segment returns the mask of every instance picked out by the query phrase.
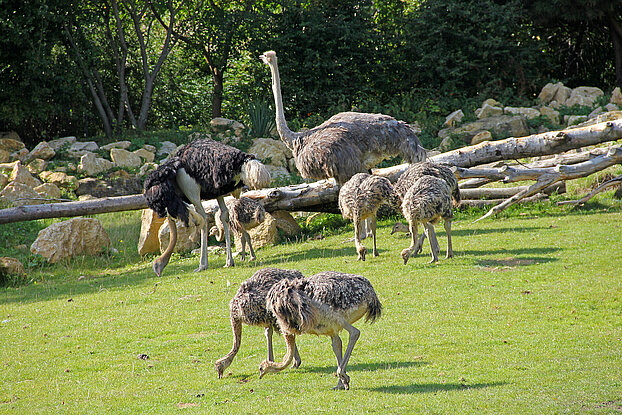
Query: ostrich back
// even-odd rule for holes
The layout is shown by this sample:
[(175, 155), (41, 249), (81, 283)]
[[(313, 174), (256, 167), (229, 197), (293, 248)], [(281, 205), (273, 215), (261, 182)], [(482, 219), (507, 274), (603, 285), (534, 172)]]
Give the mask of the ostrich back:
[(453, 201), (455, 206), (459, 205), (461, 198), (457, 180), (456, 177), (450, 168), (444, 165), (431, 162), (422, 162), (420, 163), (410, 164), (408, 168), (398, 179), (394, 187), (395, 191), (403, 198), (410, 187), (420, 178), (424, 176), (433, 176), (444, 180), (450, 188)]
[(338, 201), (340, 210), (345, 218), (361, 220), (375, 214), (382, 203), (395, 204), (394, 200), (395, 198), (393, 188), (389, 180), (383, 177), (375, 176), (365, 173), (357, 173), (340, 188)]
[(284, 279), (304, 278), (303, 274), (296, 270), (289, 270), (274, 268), (266, 268), (257, 271), (249, 278), (242, 283), (236, 294), (230, 302), (230, 313), (232, 318), (242, 320), (245, 324), (252, 325), (277, 327), (276, 320), (273, 314), (268, 312), (266, 305), (266, 296), (273, 285)]
[(406, 123), (386, 115), (351, 112), (344, 112), (335, 115), (319, 126), (305, 132), (297, 133), (293, 145), (293, 150), (297, 167), (303, 177), (318, 180), (333, 177), (340, 183), (344, 183), (356, 173), (367, 172), (381, 161), (400, 155), (407, 161), (412, 163), (425, 160), (426, 153), (415, 133)]
[[(306, 332), (311, 332), (317, 334), (327, 334), (321, 329), (331, 329), (339, 319), (344, 319), (351, 324), (366, 315), (366, 320), (372, 322), (380, 317), (382, 306), (370, 282), (362, 276), (331, 271), (319, 273), (309, 278), (281, 281), (273, 286), (269, 292), (266, 301), (267, 307), (276, 317), (281, 330), (286, 333), (300, 334)], [(335, 331), (341, 330), (342, 326), (338, 326)]]
[(451, 201), (451, 192), (449, 187), (444, 180), (433, 176), (423, 176), (416, 181), (408, 190), (405, 195), (402, 204), (402, 213), (409, 223), (420, 222), (429, 222), (433, 224), (437, 222), (440, 218), (452, 218), (453, 216)]

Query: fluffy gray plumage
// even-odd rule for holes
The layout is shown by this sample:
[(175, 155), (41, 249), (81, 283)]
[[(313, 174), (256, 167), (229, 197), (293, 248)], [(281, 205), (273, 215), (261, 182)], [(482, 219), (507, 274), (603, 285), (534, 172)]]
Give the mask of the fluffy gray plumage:
[(430, 241), (432, 253), (432, 263), (438, 260), (437, 254), (439, 250), (438, 243), (432, 225), (438, 222), (442, 218), (444, 222), (448, 238), (447, 258), (453, 256), (451, 244), (451, 220), (453, 216), (451, 196), (451, 191), (445, 180), (432, 176), (423, 176), (415, 181), (405, 194), (402, 204), (402, 210), (404, 217), (408, 220), (411, 234), (411, 246), (402, 251), (402, 258), (406, 264), (412, 252), (417, 252), (422, 241), (417, 239), (417, 224), (421, 222), (424, 226), (424, 231)]
[(451, 191), (451, 196), (456, 207), (460, 204), (461, 198), (457, 180), (456, 177), (450, 168), (445, 165), (426, 161), (418, 163), (410, 164), (405, 172), (401, 174), (394, 186), (395, 191), (403, 198), (410, 187), (420, 178), (424, 176), (433, 176), (444, 180), (448, 185)]
[(361, 244), (361, 222), (366, 219), (370, 218), (370, 224), (373, 240), (373, 255), (378, 256), (376, 244), (376, 213), (381, 205), (385, 203), (397, 208), (399, 205), (399, 198), (396, 194), (389, 180), (383, 177), (376, 176), (365, 173), (357, 173), (340, 188), (338, 202), (339, 208), (345, 218), (353, 220), (355, 233), (354, 239), (359, 260), (365, 260), (367, 249)]
[[(215, 367), (219, 377), (223, 376), (224, 370), (229, 366), (240, 348), (242, 329), (242, 323), (249, 325), (264, 327), (266, 332), (268, 355), (268, 360), (273, 360), (272, 345), (272, 330), (279, 330), (275, 316), (266, 309), (266, 297), (273, 285), (284, 279), (288, 280), (304, 278), (303, 274), (296, 270), (289, 270), (273, 268), (266, 268), (257, 271), (252, 276), (242, 283), (229, 305), (231, 324), (234, 338), (232, 349), (227, 355), (215, 362)], [(298, 355), (296, 367), (301, 363)]]
[[(243, 261), (245, 258), (245, 247), (248, 243), (252, 261), (256, 259), (252, 244), (251, 237), (247, 232), (262, 223), (265, 219), (266, 212), (262, 204), (248, 197), (240, 197), (239, 199), (231, 198), (226, 200), (225, 203), (229, 212), (229, 217), (231, 229), (235, 236), (240, 242), (242, 246), (241, 256)], [(216, 226), (211, 230), (210, 234), (215, 234), (218, 241), (222, 241), (224, 234), (224, 227), (219, 214), (214, 215)]]
[[(352, 324), (364, 316), (371, 323), (380, 317), (382, 306), (370, 282), (362, 276), (331, 271), (319, 273), (308, 278), (287, 280), (283, 280), (275, 284), (268, 293), (266, 301), (267, 308), (275, 315), (279, 326), (286, 339), (288, 349), (284, 360), (279, 363), (264, 361), (260, 366), (260, 377), (269, 372), (277, 372), (287, 367), (292, 359), (292, 344), (294, 336), (304, 333), (330, 336), (332, 340), (333, 350), (337, 359), (337, 373), (339, 381), (335, 389), (348, 389), (350, 379), (346, 372), (347, 363), (360, 333)], [(348, 345), (343, 357), (341, 340), (338, 333), (344, 328), (349, 334)]]

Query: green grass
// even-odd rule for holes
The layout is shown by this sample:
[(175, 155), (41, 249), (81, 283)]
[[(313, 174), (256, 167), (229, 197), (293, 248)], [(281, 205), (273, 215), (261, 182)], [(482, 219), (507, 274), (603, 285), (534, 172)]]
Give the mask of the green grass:
[[(346, 231), (308, 242), (285, 244), (257, 250), (258, 263), (239, 263), (234, 269), (223, 268), (225, 258), (211, 255), (209, 271), (193, 273), (199, 259), (195, 255), (175, 256), (160, 279), (151, 272), (151, 258), (140, 259), (136, 253), (139, 212), (99, 215), (118, 253), (51, 265), (37, 263), (29, 268), (30, 284), (0, 289), (0, 413), (140, 414), (149, 413), (447, 413), (499, 414), (620, 413), (622, 403), (622, 204), (597, 200), (584, 209), (572, 211), (545, 204), (507, 211), (495, 219), (471, 224), (483, 211), (459, 213), (453, 225), (455, 258), (428, 265), (430, 245), (424, 245), (424, 253), (403, 265), (398, 253), (410, 242), (406, 235), (389, 235), (391, 221), (382, 221), (378, 236), (380, 256), (357, 263), (349, 225)], [(385, 308), (382, 318), (374, 325), (356, 323), (362, 332), (350, 361), (351, 391), (332, 391), (336, 363), (327, 337), (303, 336), (297, 338), (303, 365), (258, 379), (258, 365), (267, 355), (262, 328), (245, 326), (240, 352), (222, 380), (217, 379), (212, 363), (229, 350), (231, 339), (227, 305), (240, 283), (259, 268), (270, 266), (300, 269), (306, 276), (327, 269), (362, 274), (372, 282)], [(17, 234), (17, 224), (1, 228), (4, 247), (9, 233)], [(44, 223), (21, 224), (21, 233), (32, 233)], [(280, 358), (285, 351), (282, 339), (275, 336), (275, 354)], [(439, 225), (439, 242), (444, 250), (447, 238)]]

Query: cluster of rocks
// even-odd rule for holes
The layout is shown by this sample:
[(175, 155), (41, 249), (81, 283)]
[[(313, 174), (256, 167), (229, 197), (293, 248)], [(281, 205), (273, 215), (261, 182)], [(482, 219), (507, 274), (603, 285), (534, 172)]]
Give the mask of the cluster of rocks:
[[(0, 133), (0, 208), (48, 203), (70, 199), (86, 199), (142, 193), (144, 177), (171, 154), (175, 153), (180, 146), (170, 141), (164, 141), (155, 146), (146, 144), (130, 152), (132, 142), (120, 141), (101, 146), (93, 141), (79, 141), (75, 136), (40, 142), (33, 150), (28, 150), (17, 133)], [(110, 241), (104, 229), (96, 219), (75, 218), (52, 225), (41, 232), (30, 248), (31, 252), (40, 255), (51, 263), (76, 255), (95, 254), (109, 248)], [(291, 152), (281, 141), (269, 138), (259, 138), (254, 141), (249, 151), (265, 162), (274, 179), (288, 180), (295, 166)], [(278, 242), (281, 234), (291, 238), (301, 231), (297, 223), (288, 212), (278, 212), (272, 215), (268, 214), (265, 222), (251, 232), (255, 248)], [(165, 220), (155, 217), (148, 208), (142, 213), (143, 222), (138, 250), (140, 254), (157, 252), (168, 244), (168, 227)], [(239, 122), (222, 118), (216, 118), (211, 121), (210, 132), (190, 134), (188, 140), (200, 138), (212, 138), (231, 144), (242, 140), (247, 128)], [(178, 226), (181, 234), (177, 246), (177, 251), (189, 251), (199, 246), (200, 230), (195, 223), (188, 227)], [(22, 274), (23, 267), (0, 267), (0, 272)], [(14, 264), (11, 258), (1, 263)]]
[[(460, 124), (465, 115), (462, 109), (457, 110), (447, 116), (444, 124), (445, 128), (441, 129), (437, 135), (441, 138), (440, 151), (447, 151), (454, 147), (466, 144), (473, 145), (490, 140), (494, 137), (521, 137), (534, 133), (548, 131), (542, 124), (538, 125), (536, 131), (531, 130), (527, 121), (539, 118), (543, 119), (556, 128), (568, 127), (586, 122), (608, 112), (618, 112), (622, 107), (622, 94), (619, 87), (614, 88), (608, 104), (604, 106), (598, 105), (599, 99), (605, 95), (601, 89), (594, 87), (579, 87), (572, 89), (565, 86), (560, 82), (547, 84), (541, 91), (538, 97), (538, 105), (531, 107), (517, 107), (505, 106), (501, 103), (493, 99), (487, 99), (474, 113), (478, 120), (470, 123)], [(587, 115), (566, 115), (562, 116), (559, 110), (563, 107), (570, 109), (577, 106), (589, 108), (591, 112)]]

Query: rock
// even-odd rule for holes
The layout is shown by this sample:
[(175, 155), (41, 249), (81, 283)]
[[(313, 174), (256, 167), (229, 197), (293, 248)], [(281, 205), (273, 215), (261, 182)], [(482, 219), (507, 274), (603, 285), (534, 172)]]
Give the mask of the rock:
[(458, 109), (447, 116), (443, 125), (448, 127), (452, 127), (458, 125), (465, 115), (461, 109)]
[(542, 116), (548, 118), (551, 123), (558, 125), (560, 124), (560, 113), (554, 109), (544, 106), (540, 108), (540, 112)]
[(256, 138), (247, 152), (254, 155), (265, 163), (276, 166), (288, 167), (288, 160), (293, 157), (292, 153), (282, 141), (268, 138)]
[(595, 105), (597, 99), (605, 94), (601, 89), (594, 87), (578, 87), (573, 89), (571, 94), (564, 104), (569, 107), (576, 105), (585, 106), (591, 107)]
[(600, 106), (598, 106), (588, 115), (588, 119), (590, 119), (594, 118), (599, 115), (605, 112), (605, 110)]
[(48, 163), (46, 160), (40, 159), (34, 159), (28, 163), (27, 168), (30, 173), (34, 175), (38, 175), (47, 168)]
[(25, 273), (23, 265), (20, 261), (15, 258), (9, 257), (0, 257), (0, 276), (6, 276), (10, 275), (21, 276), (25, 276)]
[[(180, 221), (176, 221), (178, 232), (178, 237), (174, 252), (188, 252), (200, 245), (200, 240), (201, 228), (198, 223), (194, 222), (191, 218), (188, 228)], [(170, 231), (167, 219), (161, 226), (158, 233), (160, 252), (164, 252), (168, 245), (170, 238)]]
[(266, 168), (269, 172), (271, 176), (272, 182), (277, 181), (286, 181), (290, 180), (290, 174), (285, 167), (269, 165), (264, 166), (266, 167)]
[(124, 171), (114, 173), (103, 179), (99, 179), (91, 177), (78, 180), (78, 186), (75, 192), (77, 196), (90, 195), (97, 198), (121, 196), (142, 193), (143, 189), (141, 179), (135, 176), (131, 175)]
[(131, 146), (131, 142), (129, 141), (117, 141), (119, 142), (110, 143), (101, 147), (104, 151), (109, 151), (114, 148), (118, 149), (122, 149), (126, 150)]
[(293, 174), (298, 174), (299, 176), (299, 172), (297, 168), (295, 159), (293, 158), (289, 159), (288, 160), (288, 165), (287, 167), (289, 172)]
[(147, 175), (149, 173), (154, 170), (158, 167), (158, 165), (154, 163), (146, 163), (142, 165), (138, 174), (139, 176), (143, 177)]
[(482, 104), (482, 108), (484, 105), (488, 105), (494, 107), (499, 107), (503, 108), (503, 104), (496, 100), (492, 98), (488, 98), (490, 99), (486, 99)]
[(160, 218), (150, 209), (143, 209), (141, 216), (141, 227), (138, 245), (138, 251), (139, 255), (143, 255), (151, 253), (155, 253), (159, 252), (160, 243), (158, 236), (159, 230), (166, 219)]
[(622, 106), (622, 92), (620, 88), (621, 87), (615, 87), (613, 91), (610, 99), (610, 103), (618, 106)]
[(528, 119), (533, 119), (538, 117), (542, 114), (537, 109), (524, 107), (511, 107), (507, 106), (503, 110), (505, 114), (514, 115), (520, 115), (524, 116)]
[(51, 183), (44, 183), (34, 188), (34, 191), (38, 193), (41, 198), (52, 199), (57, 199), (61, 198), (61, 190), (55, 185)]
[(5, 188), (5, 187), (9, 182), (9, 176), (5, 174), (0, 172), (0, 191)]
[(279, 241), (279, 236), (277, 230), (277, 221), (270, 213), (266, 213), (266, 218), (261, 224), (254, 228), (249, 231), (249, 235), (251, 236), (254, 250), (266, 246), (277, 244)]
[(83, 172), (90, 176), (94, 176), (107, 171), (113, 168), (114, 164), (112, 162), (101, 157), (97, 157), (94, 153), (89, 153), (84, 154), (80, 159), (80, 162), (78, 166), (78, 171)]
[(237, 131), (238, 130), (244, 130), (245, 126), (241, 123), (237, 121), (232, 120), (220, 117), (216, 117), (210, 121), (210, 127), (216, 132), (223, 132), (229, 130)]
[(11, 153), (3, 149), (0, 149), (0, 163), (5, 163), (10, 161), (11, 159)]
[(147, 150), (143, 148), (136, 150), (133, 153), (137, 155), (143, 160), (146, 162), (153, 162), (155, 158), (155, 153)]
[(69, 136), (67, 137), (60, 138), (53, 140), (49, 141), (48, 144), (55, 152), (58, 152), (62, 147), (66, 145), (70, 146), (77, 141), (76, 137), (74, 136)]
[(126, 150), (114, 148), (110, 150), (110, 155), (113, 162), (115, 166), (123, 168), (137, 168), (142, 165), (142, 161), (140, 156)]
[(564, 105), (571, 93), (571, 89), (565, 86), (560, 82), (554, 84), (549, 82), (541, 91), (538, 98), (544, 105), (549, 104), (553, 101), (556, 101), (558, 105)]
[(66, 258), (71, 258), (78, 255), (97, 255), (110, 245), (110, 239), (99, 220), (92, 218), (77, 217), (61, 222), (55, 223), (40, 231), (37, 238), (32, 245), (30, 249), (32, 253), (40, 255), (47, 259), (51, 263), (55, 263)]
[(18, 161), (15, 165), (8, 180), (10, 181), (23, 184), (29, 186), (33, 188), (41, 184), (40, 180), (32, 176), (28, 168), (23, 165)]
[[(529, 134), (528, 126), (524, 117), (520, 116), (515, 116), (503, 115), (503, 116), (487, 118), (483, 119), (454, 128), (447, 128), (439, 131), (438, 135), (449, 147), (451, 141), (455, 139), (466, 144), (470, 144), (472, 138), (477, 134), (485, 130), (489, 131), (499, 137), (521, 137)], [(442, 149), (444, 147), (438, 146)]]
[(37, 192), (33, 190), (33, 187), (19, 182), (10, 182), (0, 193), (0, 205), (4, 207), (14, 207), (39, 204), (45, 203)]
[(0, 139), (11, 139), (19, 141), (21, 141), (21, 138), (20, 138), (18, 133), (14, 131), (0, 131)]
[(301, 228), (297, 221), (294, 219), (290, 212), (286, 211), (276, 211), (271, 213), (272, 217), (276, 220), (276, 225), (278, 229), (281, 229), (286, 236), (291, 237), (298, 235), (301, 231)]
[(154, 146), (152, 145), (146, 144), (141, 148), (145, 149), (145, 150), (155, 154), (157, 150), (158, 149)]
[(492, 106), (487, 103), (483, 103), (485, 104), (480, 108), (475, 111), (476, 116), (480, 119), (485, 118), (496, 117), (502, 115), (503, 115), (503, 108), (500, 106)]
[(72, 143), (67, 151), (70, 156), (74, 158), (79, 158), (88, 152), (94, 152), (99, 150), (99, 147), (96, 142), (92, 141), (86, 142), (81, 142), (75, 141), (77, 142)]
[(70, 191), (74, 191), (78, 185), (76, 177), (67, 174), (62, 172), (58, 172), (44, 171), (39, 176), (44, 182), (52, 183), (62, 189), (66, 189)]
[(483, 142), (492, 140), (492, 134), (488, 131), (484, 131), (480, 132), (474, 136), (471, 140), (471, 145), (475, 145)]
[(35, 146), (25, 158), (25, 162), (27, 163), (35, 159), (39, 159), (48, 160), (54, 157), (56, 153), (52, 147), (46, 142), (42, 141)]
[(29, 153), (28, 149), (27, 148), (23, 148), (19, 150), (12, 153), (11, 152), (10, 159), (14, 160), (18, 160), (23, 161), (25, 160)]
[(607, 112), (617, 111), (621, 108), (617, 105), (612, 103), (609, 103), (604, 107)]
[(0, 140), (0, 149), (3, 150), (10, 152), (8, 153), (13, 153), (17, 151), (21, 150), (25, 148), (25, 146), (23, 142), (12, 138), (3, 138), (1, 139)]
[(163, 141), (160, 148), (157, 153), (157, 155), (165, 155), (174, 154), (178, 147), (176, 144), (169, 141)]
[(569, 115), (571, 116), (566, 115), (565, 117), (564, 115), (564, 122), (565, 122), (567, 126), (571, 126), (582, 123), (588, 119), (588, 117), (584, 115)]

